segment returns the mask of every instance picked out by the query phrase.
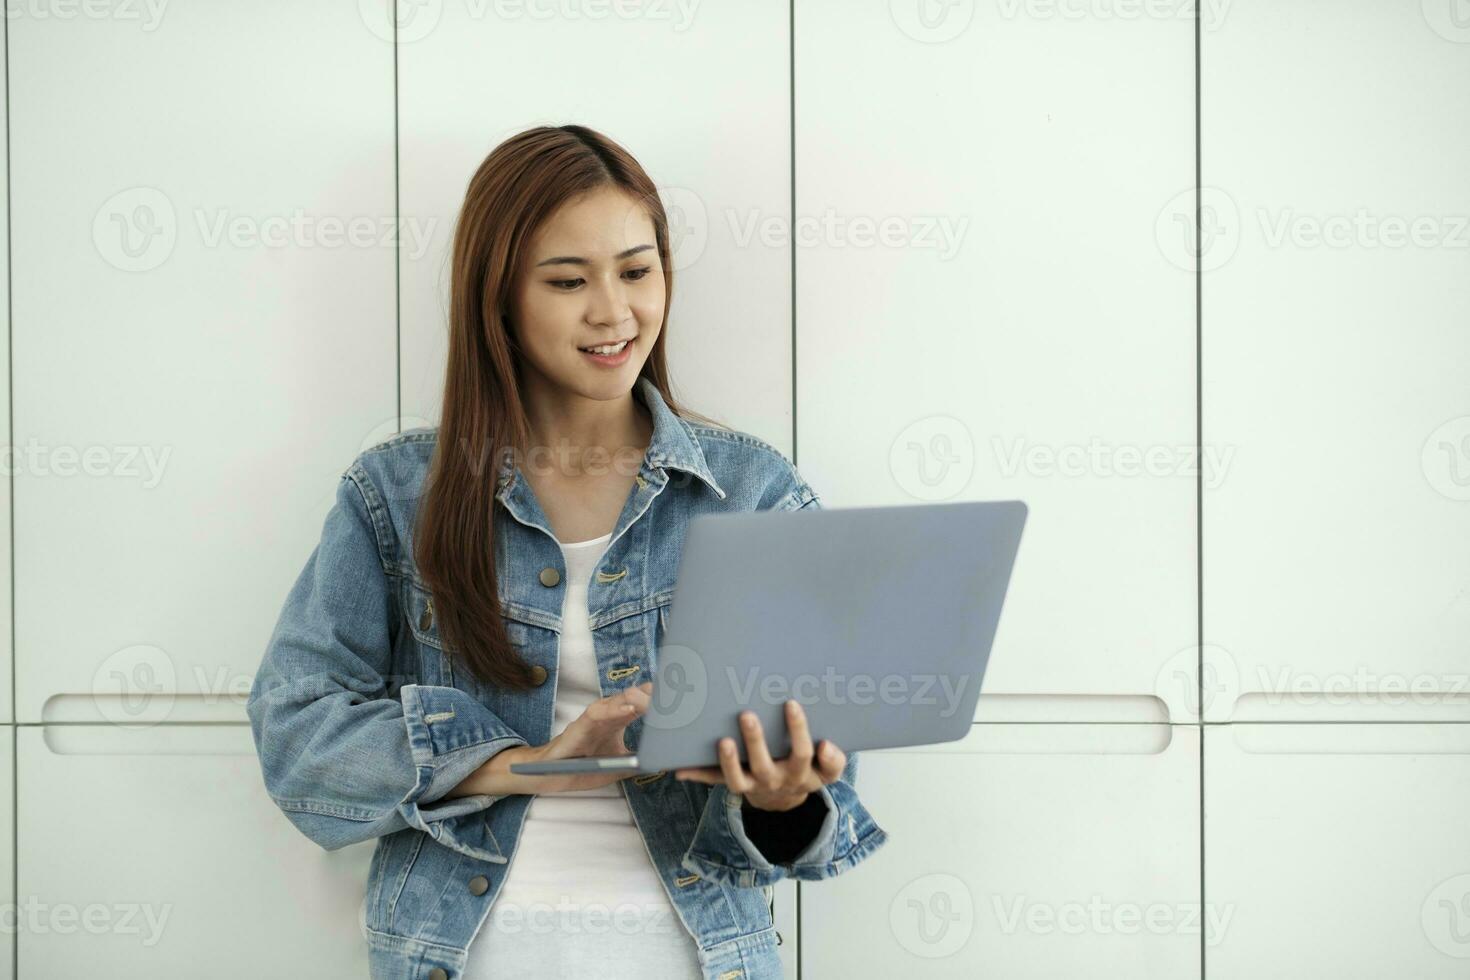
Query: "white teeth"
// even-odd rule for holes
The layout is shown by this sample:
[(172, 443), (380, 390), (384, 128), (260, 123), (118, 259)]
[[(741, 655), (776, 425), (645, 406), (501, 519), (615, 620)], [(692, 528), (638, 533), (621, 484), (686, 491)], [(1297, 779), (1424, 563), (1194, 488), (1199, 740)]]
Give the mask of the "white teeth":
[(618, 353), (622, 351), (628, 342), (625, 341), (615, 345), (587, 348), (581, 348), (582, 350), (605, 355)]

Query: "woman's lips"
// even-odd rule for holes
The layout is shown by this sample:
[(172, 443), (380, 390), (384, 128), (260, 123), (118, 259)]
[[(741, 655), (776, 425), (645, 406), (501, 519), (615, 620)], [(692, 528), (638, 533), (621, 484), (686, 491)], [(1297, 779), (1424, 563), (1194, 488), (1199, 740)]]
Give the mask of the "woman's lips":
[(634, 341), (630, 339), (617, 354), (609, 355), (596, 354), (579, 348), (579, 351), (595, 365), (606, 367), (613, 367), (623, 364), (630, 356)]

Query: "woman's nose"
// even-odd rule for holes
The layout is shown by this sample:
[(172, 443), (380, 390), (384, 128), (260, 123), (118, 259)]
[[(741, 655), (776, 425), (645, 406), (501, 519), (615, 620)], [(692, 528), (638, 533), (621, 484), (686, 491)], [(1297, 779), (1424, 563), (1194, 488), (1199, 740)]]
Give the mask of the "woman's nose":
[(626, 287), (620, 283), (603, 285), (591, 291), (590, 307), (588, 313), (588, 322), (593, 325), (614, 327), (627, 322), (631, 314), (631, 308), (626, 295)]

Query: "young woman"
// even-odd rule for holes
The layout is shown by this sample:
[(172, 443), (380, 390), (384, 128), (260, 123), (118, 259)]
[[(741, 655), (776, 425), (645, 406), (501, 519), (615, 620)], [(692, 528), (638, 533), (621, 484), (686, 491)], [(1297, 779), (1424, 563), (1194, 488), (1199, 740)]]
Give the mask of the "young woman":
[(406, 431), (362, 453), (344, 473), (320, 542), (288, 596), (247, 705), (267, 791), (300, 831), (327, 849), (376, 838), (362, 918), (373, 978), (428, 979), (565, 977), (757, 980), (782, 976), (770, 910), (771, 884), (783, 877), (820, 881), (858, 863), (887, 839), (854, 792), (857, 760), (826, 740), (814, 745), (798, 702), (786, 702), (791, 754), (774, 762), (752, 711), (739, 719), (744, 760), (733, 736), (718, 745), (719, 766), (668, 773), (525, 776), (509, 773), (512, 761), (629, 753), (638, 742), (686, 525), (698, 513), (818, 508), (818, 498), (786, 458), (765, 442), (680, 408), (671, 395), (664, 348), (672, 280), (668, 222), (650, 178), (622, 148), (586, 127), (535, 128), (507, 140), (487, 157), (469, 184), (453, 242), (448, 363), (440, 426)]

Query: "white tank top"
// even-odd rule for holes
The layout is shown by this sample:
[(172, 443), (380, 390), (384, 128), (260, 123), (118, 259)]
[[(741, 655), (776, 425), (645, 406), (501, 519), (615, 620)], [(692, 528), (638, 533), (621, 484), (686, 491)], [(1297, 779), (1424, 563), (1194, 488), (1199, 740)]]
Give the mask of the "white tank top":
[[(649, 977), (696, 980), (702, 977), (694, 938), (683, 925), (653, 867), (621, 786), (616, 783), (594, 789), (535, 796), (530, 804), (504, 885), (468, 949), (466, 980), (504, 980), (510, 978), (598, 977), (602, 980), (645, 980)], [(588, 616), (588, 584), (612, 533), (591, 540), (561, 544), (567, 570), (552, 733), (558, 735), (602, 694)]]

